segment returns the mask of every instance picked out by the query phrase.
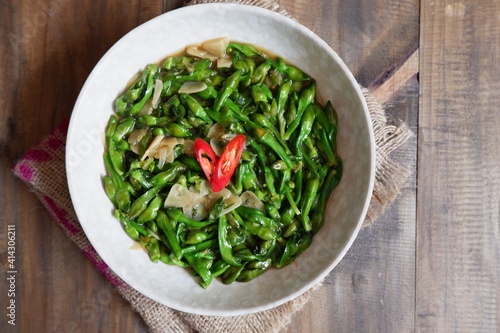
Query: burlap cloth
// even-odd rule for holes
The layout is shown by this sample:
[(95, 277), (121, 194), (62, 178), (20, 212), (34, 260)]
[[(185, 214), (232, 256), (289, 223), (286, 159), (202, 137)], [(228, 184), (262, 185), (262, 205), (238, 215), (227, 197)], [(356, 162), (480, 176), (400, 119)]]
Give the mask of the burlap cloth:
[[(103, 262), (86, 237), (78, 221), (72, 205), (65, 176), (60, 173), (65, 173), (65, 146), (68, 123), (66, 120), (39, 144), (27, 152), (15, 165), (14, 173), (25, 182), (46, 207), (65, 232), (92, 261), (117, 289), (120, 293), (142, 317), (152, 332), (250, 332), (254, 333), (265, 332), (279, 332), (287, 328), (294, 314), (301, 310), (321, 283), (295, 299), (275, 308), (254, 314), (232, 317), (222, 317), (202, 316), (180, 312), (158, 303), (136, 291), (122, 280)], [(390, 152), (402, 145), (413, 133), (402, 123), (398, 126), (388, 125), (384, 110), (367, 89), (362, 89), (369, 107), (375, 134), (377, 161), (375, 186), (371, 203), (365, 223), (365, 227), (375, 221), (394, 200), (410, 173), (406, 168), (393, 162), (389, 157)], [(214, 2), (230, 2), (256, 5), (273, 10), (289, 16), (285, 11), (281, 10), (275, 1), (255, 0), (224, 1), (196, 0), (187, 4)]]

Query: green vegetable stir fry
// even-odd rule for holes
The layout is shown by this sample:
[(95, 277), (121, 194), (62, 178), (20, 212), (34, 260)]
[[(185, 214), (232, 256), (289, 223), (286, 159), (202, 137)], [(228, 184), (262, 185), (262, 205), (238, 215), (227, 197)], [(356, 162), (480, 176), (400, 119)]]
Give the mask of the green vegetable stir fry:
[(337, 117), (331, 103), (321, 106), (316, 97), (316, 82), (304, 72), (251, 46), (221, 38), (187, 48), (184, 55), (167, 58), (161, 65), (149, 64), (123, 94), (116, 99), (115, 114), (110, 117), (106, 133), (106, 151), (103, 158), (108, 172), (103, 181), (105, 192), (116, 208), (115, 215), (129, 236), (143, 245), (153, 261), (189, 268), (200, 280), (200, 285), (206, 289), (216, 276), (225, 284), (250, 281), (272, 267), (281, 268), (289, 264), (311, 244), (314, 235), (323, 225), (326, 202), (342, 176), (342, 163), (336, 152)]

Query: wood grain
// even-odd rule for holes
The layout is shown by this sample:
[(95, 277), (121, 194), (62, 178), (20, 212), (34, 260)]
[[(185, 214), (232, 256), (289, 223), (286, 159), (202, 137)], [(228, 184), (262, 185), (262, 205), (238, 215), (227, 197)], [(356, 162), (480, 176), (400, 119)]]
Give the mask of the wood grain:
[(421, 47), (421, 87), (419, 129), (419, 157), (418, 174), (419, 184), (417, 214), (417, 246), (416, 327), (423, 332), (498, 332), (500, 328), (500, 263), (500, 204), (500, 114), (498, 110), (500, 84), (498, 78), (500, 74), (500, 3), (496, 1), (471, 1), (462, 2), (444, 1), (422, 2)]
[[(392, 123), (404, 121), (417, 135), (391, 157), (414, 172), (395, 203), (372, 227), (362, 230), (350, 250), (302, 312), (296, 315), (287, 332), (500, 332), (500, 326), (500, 166), (500, 115), (498, 111), (500, 84), (500, 2), (476, 0), (451, 1), (373, 0), (279, 0), (280, 5), (300, 22), (323, 38), (343, 59), (361, 85), (375, 89)], [(0, 308), (6, 309), (6, 233), (8, 225), (16, 225), (16, 263), (19, 272), (16, 286), (17, 326), (7, 325), (5, 312), (0, 310), (0, 332), (146, 332), (147, 328), (139, 317), (92, 264), (62, 232), (42, 205), (10, 171), (15, 161), (69, 115), (83, 83), (97, 61), (124, 34), (148, 19), (182, 6), (183, 0), (120, 1), (116, 0), (19, 0), (2, 2), (0, 9), (0, 69), (0, 198), (0, 254), (2, 269), (0, 284)]]
[[(0, 313), (0, 331), (19, 332), (95, 332), (99, 331), (134, 332), (147, 331), (142, 320), (118, 294), (93, 265), (62, 232), (39, 202), (20, 181), (14, 178), (10, 170), (14, 162), (24, 152), (37, 143), (61, 121), (70, 115), (75, 100), (86, 78), (98, 60), (120, 37), (139, 24), (161, 13), (164, 4), (160, 1), (150, 1), (146, 3), (136, 1), (125, 4), (120, 1), (92, 1), (45, 0), (41, 1), (7, 1), (0, 6), (0, 27), (2, 56), (0, 82), (0, 136), (1, 157), (0, 192), (4, 204), (0, 207), (2, 268), (5, 268), (6, 248), (5, 238), (7, 225), (16, 225), (16, 254), (17, 274), (16, 289), (17, 319), (15, 327), (6, 324), (5, 310)], [(6, 298), (7, 283), (3, 269), (0, 284), (2, 310), (7, 308)]]
[[(295, 320), (287, 332), (412, 332), (414, 325), (415, 244), (415, 201), (416, 171), (394, 205), (379, 221), (375, 226), (361, 231), (357, 239), (345, 257), (326, 279), (326, 284)], [(404, 121), (416, 134), (418, 115), (418, 97), (419, 85), (415, 75), (418, 71), (418, 53), (412, 57), (418, 42), (419, 26), (418, 22), (419, 6), (415, 1), (360, 1), (355, 4), (345, 1), (322, 2), (309, 6), (307, 10), (294, 3), (288, 8), (289, 1), (282, 3), (299, 21), (317, 33), (337, 51), (363, 86), (381, 87), (379, 97), (383, 98), (393, 123)], [(417, 156), (415, 136), (393, 158), (411, 170), (416, 170)]]

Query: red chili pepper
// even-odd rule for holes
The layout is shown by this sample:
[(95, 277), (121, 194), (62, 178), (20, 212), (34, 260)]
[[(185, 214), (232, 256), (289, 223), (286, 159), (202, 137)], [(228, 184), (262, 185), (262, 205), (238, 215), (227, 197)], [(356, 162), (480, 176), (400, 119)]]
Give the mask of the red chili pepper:
[(238, 134), (237, 136), (232, 139), (224, 149), (222, 154), (218, 160), (210, 182), (212, 187), (212, 192), (218, 192), (224, 188), (229, 182), (231, 178), (234, 173), (240, 159), (243, 150), (245, 146), (246, 137), (242, 134)]
[(194, 150), (195, 156), (202, 169), (206, 176), (208, 181), (211, 182), (217, 163), (217, 158), (213, 150), (210, 145), (201, 138), (197, 138), (194, 142)]

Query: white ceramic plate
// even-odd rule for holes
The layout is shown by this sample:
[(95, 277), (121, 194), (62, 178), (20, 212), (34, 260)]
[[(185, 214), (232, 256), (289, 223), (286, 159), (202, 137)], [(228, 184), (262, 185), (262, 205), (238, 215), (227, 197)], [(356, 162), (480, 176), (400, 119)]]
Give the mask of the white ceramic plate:
[[(86, 235), (101, 257), (119, 277), (141, 293), (167, 306), (186, 312), (207, 315), (238, 315), (265, 310), (283, 303), (301, 294), (318, 282), (339, 262), (353, 242), (365, 216), (373, 187), (375, 158), (373, 133), (365, 101), (357, 83), (343, 62), (327, 44), (306, 28), (292, 20), (274, 12), (256, 7), (231, 4), (206, 4), (187, 7), (169, 12), (147, 22), (128, 33), (107, 52), (92, 71), (79, 96), (72, 115), (68, 135), (66, 157), (68, 183), (75, 210)], [(122, 92), (129, 78), (149, 64), (183, 50), (186, 46), (226, 35), (232, 40), (252, 44), (278, 55), (297, 66), (316, 79), (320, 96), (325, 100), (331, 99), (339, 115), (338, 151), (344, 162), (344, 175), (327, 206), (325, 225), (315, 237), (311, 246), (292, 264), (280, 270), (273, 269), (250, 282), (225, 285), (215, 280), (207, 290), (203, 290), (187, 270), (178, 267), (152, 263), (144, 251), (131, 249), (134, 243), (126, 234), (121, 225), (112, 215), (113, 208), (103, 189), (102, 180), (105, 170), (102, 158), (103, 146), (100, 137), (113, 110), (114, 99)]]

